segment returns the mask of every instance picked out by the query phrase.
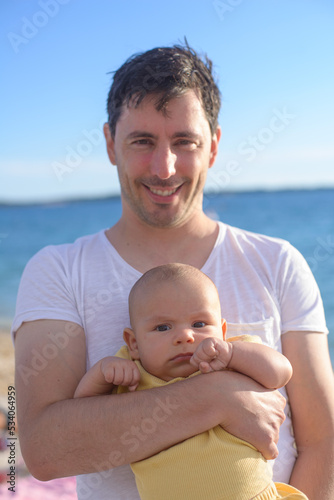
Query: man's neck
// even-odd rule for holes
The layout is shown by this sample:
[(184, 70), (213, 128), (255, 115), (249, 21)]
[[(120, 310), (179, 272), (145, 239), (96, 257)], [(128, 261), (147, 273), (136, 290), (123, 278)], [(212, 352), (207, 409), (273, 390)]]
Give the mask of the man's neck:
[(218, 235), (218, 226), (216, 222), (209, 218), (203, 212), (179, 226), (167, 228), (160, 228), (152, 227), (138, 220), (132, 221), (123, 217), (111, 228), (106, 231), (106, 236), (117, 251), (126, 262), (141, 272), (162, 264), (174, 262), (189, 264), (201, 268), (209, 257)]

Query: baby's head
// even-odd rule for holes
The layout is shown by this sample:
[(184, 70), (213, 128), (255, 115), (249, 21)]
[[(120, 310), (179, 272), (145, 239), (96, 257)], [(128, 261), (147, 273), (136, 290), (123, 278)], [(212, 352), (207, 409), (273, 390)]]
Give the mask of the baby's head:
[(144, 368), (153, 375), (167, 381), (177, 377), (185, 377), (196, 371), (189, 361), (198, 344), (207, 337), (216, 337), (223, 338), (225, 334), (225, 321), (221, 319), (221, 311), (218, 293), (214, 283), (206, 275), (196, 268), (182, 264), (167, 264), (152, 269), (145, 273), (134, 285), (129, 296), (129, 307), (131, 327), (124, 330), (124, 339), (128, 346), (132, 359), (140, 360)]

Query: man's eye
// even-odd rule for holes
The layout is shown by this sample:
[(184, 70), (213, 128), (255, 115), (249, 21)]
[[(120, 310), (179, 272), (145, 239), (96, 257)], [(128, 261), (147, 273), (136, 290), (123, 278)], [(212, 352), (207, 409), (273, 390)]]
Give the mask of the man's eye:
[(133, 142), (133, 144), (138, 145), (146, 145), (151, 143), (150, 139), (144, 138), (142, 139), (138, 139)]
[(161, 325), (158, 325), (155, 329), (160, 332), (164, 332), (165, 331), (170, 330), (170, 326), (165, 324)]
[(202, 321), (198, 321), (194, 323), (193, 326), (195, 328), (201, 328), (205, 326), (206, 324), (206, 323)]
[(196, 149), (197, 145), (196, 142), (193, 141), (188, 139), (183, 139), (185, 140), (180, 140), (175, 144), (178, 146), (180, 146), (187, 149), (191, 150)]

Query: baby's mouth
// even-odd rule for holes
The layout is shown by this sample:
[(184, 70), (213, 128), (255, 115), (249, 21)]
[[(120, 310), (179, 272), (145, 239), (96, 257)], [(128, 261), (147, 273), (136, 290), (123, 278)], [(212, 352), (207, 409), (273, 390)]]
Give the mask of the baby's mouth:
[(192, 357), (193, 353), (189, 352), (185, 352), (187, 353), (180, 353), (176, 355), (176, 356), (172, 358), (172, 361), (179, 361), (188, 360)]

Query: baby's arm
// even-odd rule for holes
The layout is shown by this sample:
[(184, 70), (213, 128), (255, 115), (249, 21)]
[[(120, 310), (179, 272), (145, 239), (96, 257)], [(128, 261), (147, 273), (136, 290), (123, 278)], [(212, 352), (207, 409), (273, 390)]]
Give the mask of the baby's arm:
[(191, 363), (204, 373), (226, 369), (228, 368), (248, 376), (256, 381), (268, 389), (275, 389), (286, 385), (292, 375), (292, 368), (290, 363), (286, 357), (269, 347), (258, 343), (238, 341), (228, 342), (218, 338), (207, 338), (200, 343), (191, 359)]
[(79, 383), (74, 394), (74, 398), (96, 396), (110, 393), (114, 387), (120, 385), (128, 387), (129, 391), (133, 391), (137, 388), (140, 378), (139, 370), (134, 361), (113, 356), (109, 356), (100, 360), (89, 370), (88, 370)]

